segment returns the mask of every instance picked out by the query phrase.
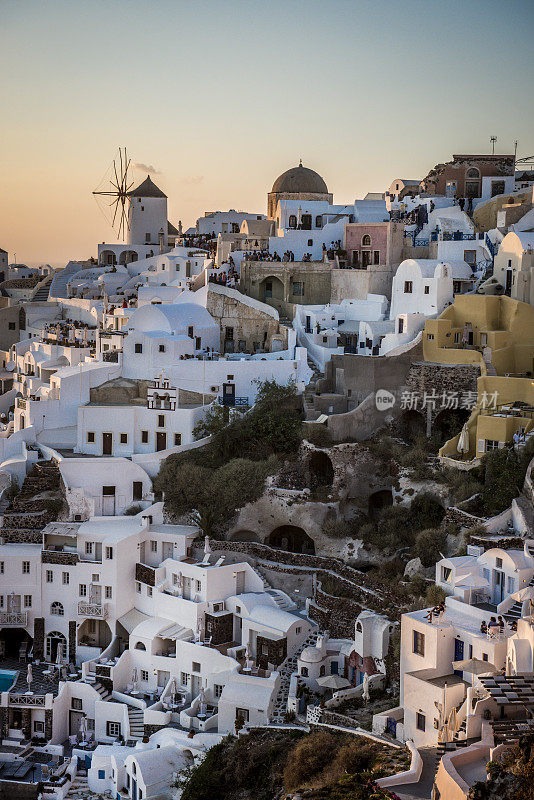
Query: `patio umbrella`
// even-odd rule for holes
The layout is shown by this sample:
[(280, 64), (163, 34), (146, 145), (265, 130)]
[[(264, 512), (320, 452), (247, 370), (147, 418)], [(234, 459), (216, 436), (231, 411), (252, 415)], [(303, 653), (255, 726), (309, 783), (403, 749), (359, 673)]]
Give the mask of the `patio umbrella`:
[(469, 433), (467, 423), (463, 425), (462, 430), (459, 437), (457, 445), (457, 451), (462, 454), (468, 453), (469, 449)]
[(331, 689), (335, 691), (345, 688), (350, 687), (351, 685), (350, 681), (343, 677), (337, 674), (332, 674), (330, 675), (321, 677), (317, 679), (317, 683), (324, 688)]
[(33, 680), (32, 667), (31, 663), (28, 664), (27, 673), (27, 677), (26, 677), (28, 688), (28, 692), (30, 695), (31, 691), (31, 684)]
[(56, 662), (55, 662), (58, 667), (62, 666), (63, 662), (63, 646), (62, 642), (58, 642), (57, 645), (56, 658)]
[(132, 671), (132, 690), (137, 690), (138, 674), (137, 668), (135, 666)]
[(87, 721), (85, 716), (82, 716), (80, 720), (78, 732), (82, 739), (84, 741), (87, 733)]
[(369, 683), (369, 676), (366, 671), (364, 674), (363, 681), (363, 687), (362, 698), (366, 703), (370, 700)]
[(447, 726), (453, 738), (458, 729), (458, 720), (456, 708), (454, 707), (450, 712), (448, 721)]
[(212, 552), (208, 536), (205, 536), (204, 547), (204, 551), (205, 555), (208, 555)]
[(203, 687), (201, 689), (199, 695), (200, 712), (201, 714), (205, 714), (207, 709), (207, 702)]
[(173, 678), (170, 685), (169, 689), (170, 697), (171, 695), (171, 700), (174, 704), (176, 693), (176, 680)]
[(473, 677), (472, 683), (474, 683), (474, 676), (490, 672), (493, 673), (497, 672), (497, 668), (492, 663), (476, 658), (471, 658), (464, 660), (456, 661), (452, 662), (452, 666), (455, 671), (461, 671), (470, 673)]

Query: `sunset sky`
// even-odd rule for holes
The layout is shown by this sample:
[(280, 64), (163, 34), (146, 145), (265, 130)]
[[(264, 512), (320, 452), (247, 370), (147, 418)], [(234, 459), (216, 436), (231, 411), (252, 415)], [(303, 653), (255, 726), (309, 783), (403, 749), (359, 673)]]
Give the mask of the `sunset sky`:
[[(396, 176), (420, 178), (437, 162), (449, 159), (453, 152), (489, 152), (489, 135), (498, 136), (496, 152), (512, 152), (517, 138), (519, 156), (534, 155), (533, 51), (534, 3), (530, 0), (321, 0), (149, 0), (0, 0), (0, 246), (20, 263), (63, 263), (97, 254), (97, 242), (117, 240), (92, 196), (119, 146), (126, 146), (134, 161), (154, 167), (151, 177), (169, 195), (169, 219), (190, 226), (207, 210), (237, 209), (265, 213), (266, 195), (277, 175), (300, 161), (322, 174), (337, 203), (352, 202), (369, 191), (383, 191)], [(141, 181), (145, 174), (139, 169), (132, 177)]]

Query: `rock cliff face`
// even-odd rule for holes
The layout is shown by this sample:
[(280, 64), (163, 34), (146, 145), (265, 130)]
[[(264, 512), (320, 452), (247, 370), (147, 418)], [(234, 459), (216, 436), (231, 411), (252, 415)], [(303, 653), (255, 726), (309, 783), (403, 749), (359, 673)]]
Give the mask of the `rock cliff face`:
[[(281, 546), (283, 537), (289, 544), (296, 543), (297, 552), (311, 552), (345, 558), (356, 558), (361, 548), (361, 541), (350, 537), (332, 538), (324, 534), (324, 523), (338, 519), (352, 519), (366, 517), (377, 507), (392, 504), (392, 489), (395, 479), (394, 471), (367, 446), (359, 443), (337, 445), (328, 449), (318, 448), (304, 441), (299, 452), (300, 483), (307, 488), (284, 488), (298, 484), (297, 478), (292, 473), (290, 481), (273, 478), (261, 498), (241, 509), (234, 523), (228, 532), (228, 539), (235, 541), (254, 541)], [(297, 529), (303, 533), (300, 537), (293, 530), (293, 540), (287, 528)]]

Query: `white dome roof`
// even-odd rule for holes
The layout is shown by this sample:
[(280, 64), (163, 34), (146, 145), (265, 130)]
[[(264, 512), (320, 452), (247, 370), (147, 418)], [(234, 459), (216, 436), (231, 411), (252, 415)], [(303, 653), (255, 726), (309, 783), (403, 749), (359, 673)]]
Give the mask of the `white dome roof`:
[(323, 660), (324, 656), (322, 652), (318, 648), (310, 646), (304, 649), (301, 654), (299, 658), (300, 661), (311, 663), (317, 663)]

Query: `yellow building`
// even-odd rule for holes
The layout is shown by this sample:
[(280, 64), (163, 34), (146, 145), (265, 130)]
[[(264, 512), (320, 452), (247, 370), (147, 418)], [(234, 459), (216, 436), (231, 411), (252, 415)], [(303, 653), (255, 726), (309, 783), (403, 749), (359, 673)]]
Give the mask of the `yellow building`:
[(505, 296), (461, 295), (437, 319), (427, 320), (423, 334), (423, 355), (426, 362), (449, 364), (475, 364), (480, 366), (481, 374), (477, 386), (477, 402), (467, 423), (469, 442), (462, 454), (458, 449), (460, 432), (440, 449), (440, 458), (468, 462), (479, 459), (485, 452), (512, 443), (515, 432), (526, 435), (534, 429), (534, 307)]

